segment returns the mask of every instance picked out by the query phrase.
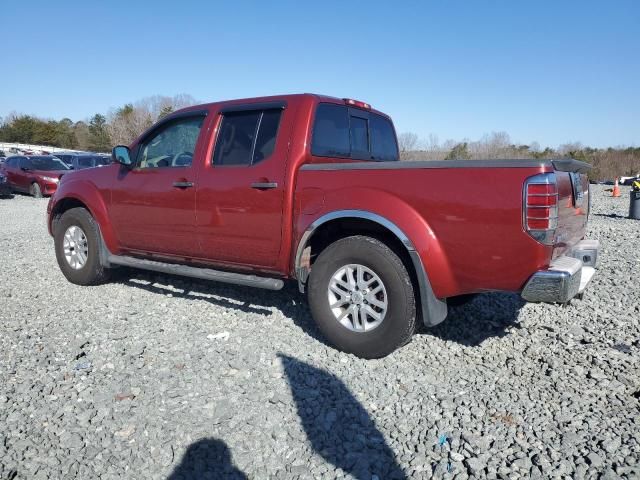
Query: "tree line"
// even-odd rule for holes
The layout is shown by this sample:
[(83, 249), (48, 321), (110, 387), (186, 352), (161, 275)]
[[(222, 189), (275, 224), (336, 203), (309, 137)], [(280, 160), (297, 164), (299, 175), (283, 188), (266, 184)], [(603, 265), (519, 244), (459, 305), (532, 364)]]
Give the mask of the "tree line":
[(425, 139), (420, 139), (416, 133), (406, 132), (398, 135), (401, 160), (449, 160), (458, 159), (462, 160), (479, 159), (538, 159), (571, 158), (589, 163), (593, 166), (589, 173), (589, 178), (593, 180), (609, 180), (622, 176), (632, 176), (640, 174), (640, 147), (623, 147), (593, 148), (577, 143), (567, 143), (554, 148), (549, 147), (541, 148), (537, 142), (528, 145), (513, 143), (506, 132), (495, 132), (485, 135), (477, 141), (466, 140), (462, 141), (447, 140), (441, 144), (436, 135), (430, 135)]
[(182, 94), (171, 97), (158, 95), (144, 98), (134, 103), (130, 103), (118, 108), (111, 109), (105, 114), (97, 113), (89, 119), (76, 121), (66, 118), (59, 120), (44, 119), (30, 115), (11, 113), (5, 118), (0, 118), (0, 142), (32, 144), (69, 149), (102, 152), (109, 152), (113, 145), (128, 144), (160, 118), (178, 109), (198, 103), (190, 95)]
[[(191, 95), (181, 94), (172, 97), (156, 95), (109, 110), (106, 114), (97, 113), (89, 119), (74, 122), (68, 118), (58, 120), (44, 119), (29, 115), (13, 113), (0, 120), (0, 142), (32, 144), (71, 149), (108, 152), (114, 144), (128, 144), (160, 118), (178, 109), (198, 103)], [(541, 148), (537, 142), (527, 145), (513, 143), (506, 132), (493, 132), (476, 141), (465, 140), (461, 141), (448, 140), (442, 143), (432, 134), (421, 140), (416, 133), (406, 132), (398, 135), (398, 139), (402, 160), (494, 159), (539, 159), (568, 157), (584, 161), (594, 165), (589, 175), (591, 179), (598, 180), (612, 179), (621, 176), (631, 176), (640, 173), (640, 147), (619, 148), (593, 148), (576, 143), (568, 143), (555, 148)]]

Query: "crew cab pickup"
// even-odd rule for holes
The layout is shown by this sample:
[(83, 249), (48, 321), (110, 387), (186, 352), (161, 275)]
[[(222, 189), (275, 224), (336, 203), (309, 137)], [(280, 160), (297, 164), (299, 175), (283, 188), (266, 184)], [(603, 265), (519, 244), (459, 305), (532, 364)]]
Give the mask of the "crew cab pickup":
[(65, 174), (48, 205), (48, 223), (59, 265), (67, 280), (84, 286), (105, 282), (112, 268), (126, 266), (275, 290), (294, 279), (308, 296), (311, 314), (326, 338), (341, 350), (366, 358), (383, 357), (409, 341), (419, 321), (430, 327), (446, 319), (448, 299), (481, 292), (498, 291), (519, 292), (526, 301), (564, 303), (582, 294), (593, 276), (598, 254), (598, 241), (584, 239), (589, 207), (588, 165), (574, 160), (544, 160), (400, 161), (395, 131), (390, 118), (364, 102), (307, 94), (226, 101), (190, 107), (163, 118), (130, 145), (113, 148), (113, 165)]

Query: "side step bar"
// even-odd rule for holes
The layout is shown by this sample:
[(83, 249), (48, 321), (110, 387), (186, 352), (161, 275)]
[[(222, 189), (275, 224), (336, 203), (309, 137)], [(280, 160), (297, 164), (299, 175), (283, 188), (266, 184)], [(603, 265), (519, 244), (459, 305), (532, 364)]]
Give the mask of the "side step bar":
[(127, 256), (119, 256), (108, 254), (108, 262), (111, 264), (177, 275), (201, 279), (273, 290), (279, 290), (283, 288), (284, 283), (281, 279), (261, 277), (251, 275), (221, 271), (211, 269), (187, 266), (183, 265), (166, 263)]

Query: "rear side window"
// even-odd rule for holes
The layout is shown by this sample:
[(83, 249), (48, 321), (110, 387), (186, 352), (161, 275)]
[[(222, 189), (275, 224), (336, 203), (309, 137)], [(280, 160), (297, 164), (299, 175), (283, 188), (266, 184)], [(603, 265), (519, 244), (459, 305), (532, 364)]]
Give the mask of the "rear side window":
[(386, 118), (375, 113), (340, 105), (330, 104), (319, 104), (316, 111), (312, 140), (311, 153), (316, 156), (327, 157), (339, 157), (368, 160), (387, 161), (398, 161), (398, 151), (395, 133), (391, 122)]
[(253, 156), (253, 163), (257, 163), (271, 155), (274, 149), (282, 110), (265, 110), (260, 121), (256, 143)]
[(340, 105), (328, 104), (320, 104), (317, 108), (313, 132), (312, 147), (312, 155), (323, 156), (349, 157), (351, 152), (350, 139), (348, 109)]
[(252, 165), (258, 163), (267, 158), (273, 153), (282, 114), (282, 109), (267, 109), (267, 110), (232, 112), (224, 114), (217, 139), (213, 159), (213, 164), (222, 166), (229, 165)]

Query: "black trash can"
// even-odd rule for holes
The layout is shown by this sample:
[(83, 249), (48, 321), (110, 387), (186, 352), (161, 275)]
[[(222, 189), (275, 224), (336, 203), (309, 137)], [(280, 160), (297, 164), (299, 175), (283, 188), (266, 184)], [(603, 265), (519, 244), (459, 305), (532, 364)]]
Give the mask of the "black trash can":
[(630, 201), (629, 214), (629, 218), (634, 219), (640, 219), (640, 191), (636, 191), (632, 190), (630, 193)]

